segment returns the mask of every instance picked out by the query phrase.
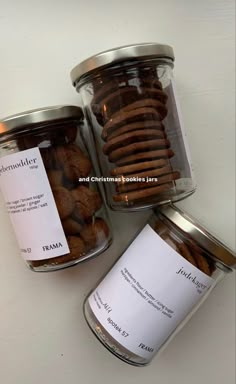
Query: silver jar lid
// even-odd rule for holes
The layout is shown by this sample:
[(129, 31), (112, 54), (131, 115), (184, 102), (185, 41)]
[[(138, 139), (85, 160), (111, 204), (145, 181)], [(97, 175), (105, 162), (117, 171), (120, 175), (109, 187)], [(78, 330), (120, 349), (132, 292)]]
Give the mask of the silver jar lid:
[(74, 87), (81, 77), (99, 68), (105, 67), (115, 63), (131, 59), (140, 58), (148, 58), (153, 57), (167, 59), (174, 61), (174, 52), (172, 46), (155, 43), (144, 43), (140, 44), (128, 45), (115, 48), (105, 51), (99, 53), (95, 55), (90, 57), (82, 62), (72, 69), (71, 74), (71, 79)]
[(221, 263), (228, 267), (232, 268), (236, 268), (236, 254), (213, 236), (204, 228), (197, 223), (189, 216), (179, 209), (173, 205), (166, 205), (168, 206), (163, 206), (158, 209), (157, 213), (160, 213), (165, 219), (169, 220), (171, 224), (173, 224), (195, 241), (203, 248), (208, 252), (217, 260)]
[(0, 120), (0, 135), (13, 131), (17, 130), (24, 127), (50, 122), (62, 120), (74, 120), (72, 119), (81, 120), (83, 115), (81, 108), (75, 106), (67, 105), (60, 105), (58, 106), (53, 106), (26, 111), (18, 114), (12, 115)]

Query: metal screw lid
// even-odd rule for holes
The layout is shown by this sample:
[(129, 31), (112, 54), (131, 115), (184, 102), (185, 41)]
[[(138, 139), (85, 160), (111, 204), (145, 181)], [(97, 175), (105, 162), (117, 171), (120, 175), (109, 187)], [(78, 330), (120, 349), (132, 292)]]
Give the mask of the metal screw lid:
[(172, 225), (173, 224), (195, 241), (221, 263), (228, 267), (232, 268), (236, 268), (236, 254), (213, 236), (204, 228), (197, 223), (189, 216), (175, 206), (171, 204), (169, 205), (160, 207), (157, 212), (159, 214), (169, 221)]
[(140, 44), (128, 45), (119, 47), (104, 51), (90, 57), (79, 64), (72, 69), (71, 74), (71, 79), (74, 87), (81, 77), (99, 68), (106, 67), (112, 64), (130, 59), (154, 57), (159, 58), (168, 59), (174, 62), (174, 52), (172, 46), (155, 43), (144, 43)]
[(25, 127), (39, 124), (43, 123), (56, 121), (63, 120), (74, 120), (72, 119), (81, 120), (83, 117), (83, 113), (81, 108), (75, 106), (67, 105), (61, 105), (57, 106), (53, 106), (26, 111), (21, 113), (9, 116), (0, 120), (0, 135)]

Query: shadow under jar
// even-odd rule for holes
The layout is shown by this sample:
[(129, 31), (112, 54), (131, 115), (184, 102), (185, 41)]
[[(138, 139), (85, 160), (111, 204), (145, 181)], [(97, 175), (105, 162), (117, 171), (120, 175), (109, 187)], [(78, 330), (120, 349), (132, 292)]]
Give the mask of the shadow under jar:
[(35, 271), (51, 271), (74, 265), (97, 255), (104, 251), (111, 243), (111, 228), (103, 201), (96, 184), (84, 181), (89, 176), (93, 175), (92, 163), (88, 155), (82, 133), (83, 119), (83, 114), (80, 108), (73, 106), (55, 106), (25, 112), (8, 117), (0, 121), (0, 186), (6, 205), (18, 242), (21, 254), (30, 268)]
[(160, 211), (155, 213), (146, 225), (107, 274), (89, 295), (84, 304), (84, 312), (88, 325), (103, 345), (115, 355), (131, 365), (142, 366), (149, 364), (155, 355), (161, 351), (186, 323), (200, 306), (219, 281), (236, 267), (236, 255), (185, 214), (174, 206), (159, 207)]
[(106, 198), (109, 206), (115, 210), (136, 210), (145, 209), (158, 205), (181, 200), (194, 192), (195, 188), (185, 135), (180, 118), (172, 71), (174, 59), (173, 49), (166, 45), (148, 43), (138, 45), (126, 46), (99, 53), (81, 63), (72, 70), (71, 77), (73, 84), (82, 97), (86, 117), (92, 132), (91, 140), (95, 140), (96, 150), (102, 176), (111, 181), (105, 183)]

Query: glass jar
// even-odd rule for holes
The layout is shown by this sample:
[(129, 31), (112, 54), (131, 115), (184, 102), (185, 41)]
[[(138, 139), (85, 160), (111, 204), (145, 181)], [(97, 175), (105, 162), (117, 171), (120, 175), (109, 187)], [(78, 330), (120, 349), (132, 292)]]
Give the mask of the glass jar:
[(187, 143), (180, 115), (173, 77), (174, 55), (173, 50), (170, 46), (152, 43), (120, 47), (97, 54), (76, 66), (71, 73), (71, 79), (77, 91), (81, 95), (87, 120), (93, 134), (90, 139), (95, 141), (97, 156), (105, 188), (107, 203), (114, 210), (139, 210), (170, 202), (175, 202), (188, 196), (194, 192), (195, 188)]
[(19, 245), (20, 251), (27, 265), (34, 271), (52, 271), (76, 264), (99, 254), (105, 250), (111, 243), (111, 228), (101, 195), (95, 183), (80, 181), (81, 178), (87, 177), (93, 174), (92, 164), (87, 152), (82, 132), (83, 124), (83, 114), (80, 108), (73, 106), (55, 106), (26, 112), (8, 117), (0, 121), (0, 185), (6, 205)]
[(190, 318), (199, 307), (219, 281), (236, 266), (236, 259), (234, 254), (176, 207), (171, 205), (160, 208), (151, 219), (108, 273), (88, 297), (84, 304), (84, 312), (88, 325), (100, 341), (115, 355), (126, 362), (138, 366), (143, 366), (149, 364), (153, 357), (162, 350)]

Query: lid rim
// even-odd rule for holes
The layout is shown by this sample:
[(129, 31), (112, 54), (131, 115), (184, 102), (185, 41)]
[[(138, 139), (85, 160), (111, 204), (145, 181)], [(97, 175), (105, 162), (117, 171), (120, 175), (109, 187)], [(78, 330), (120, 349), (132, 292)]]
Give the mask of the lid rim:
[(162, 216), (177, 227), (183, 232), (190, 237), (195, 241), (214, 257), (218, 262), (229, 268), (236, 268), (236, 254), (224, 244), (212, 235), (203, 227), (199, 224), (194, 221), (191, 217), (181, 210), (172, 204), (166, 206), (160, 207), (156, 212)]
[(49, 123), (54, 121), (67, 120), (69, 121), (73, 119), (83, 120), (83, 113), (81, 108), (76, 106), (70, 105), (55, 105), (57, 106), (52, 106), (35, 109), (8, 116), (0, 120), (0, 136), (5, 136), (3, 135), (25, 127), (31, 126), (43, 123)]
[(162, 44), (154, 43), (141, 43), (139, 44), (127, 45), (107, 50), (96, 54), (88, 58), (81, 62), (72, 69), (70, 75), (73, 86), (85, 75), (97, 69), (106, 67), (113, 64), (130, 59), (146, 57), (154, 57), (166, 59), (173, 61), (175, 60), (173, 48), (171, 46)]

